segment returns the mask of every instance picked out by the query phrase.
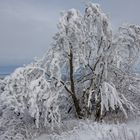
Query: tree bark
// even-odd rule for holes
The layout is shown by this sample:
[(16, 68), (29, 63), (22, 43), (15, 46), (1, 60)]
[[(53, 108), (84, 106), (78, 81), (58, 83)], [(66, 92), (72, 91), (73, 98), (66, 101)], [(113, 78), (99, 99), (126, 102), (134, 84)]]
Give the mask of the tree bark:
[(70, 50), (69, 59), (70, 73), (70, 84), (72, 95), (71, 93), (72, 98), (76, 111), (78, 118), (82, 118), (83, 114), (82, 116), (81, 109), (79, 103), (79, 101), (76, 96), (75, 91), (74, 77), (74, 73), (73, 70), (74, 72), (73, 67), (73, 55), (72, 46), (70, 43)]

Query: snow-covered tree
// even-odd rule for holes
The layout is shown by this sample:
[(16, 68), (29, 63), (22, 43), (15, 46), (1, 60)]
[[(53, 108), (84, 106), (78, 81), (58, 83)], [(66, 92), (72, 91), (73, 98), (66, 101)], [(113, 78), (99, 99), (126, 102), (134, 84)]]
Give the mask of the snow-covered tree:
[(117, 91), (118, 91), (137, 106), (139, 109), (139, 105), (140, 93), (139, 89), (140, 83), (139, 85), (140, 78), (133, 72), (135, 72), (134, 67), (135, 69), (135, 66), (139, 60), (140, 48), (140, 28), (139, 26), (126, 24), (119, 28), (118, 32), (116, 33), (114, 37), (113, 42), (114, 51), (112, 52), (113, 60), (112, 65), (110, 65), (110, 80), (115, 84)]
[[(84, 90), (88, 90), (88, 94), (97, 86), (96, 93), (97, 95), (99, 91), (99, 87), (102, 82), (102, 80), (107, 71), (107, 58), (111, 45), (112, 35), (109, 23), (107, 18), (101, 10), (98, 5), (90, 4), (86, 9), (83, 17), (78, 10), (72, 9), (65, 13), (64, 12), (62, 17), (61, 17), (59, 25), (58, 24), (59, 31), (54, 38), (56, 41), (52, 50), (48, 55), (50, 58), (45, 59), (42, 63), (45, 64), (45, 68), (49, 76), (57, 80), (65, 89), (72, 99), (76, 111), (76, 115), (80, 118), (85, 115), (82, 112), (82, 108), (80, 104), (82, 95), (83, 97)], [(89, 81), (87, 78), (88, 84), (84, 83), (81, 82), (90, 75), (92, 77)], [(62, 74), (64, 70), (66, 74), (66, 81), (64, 80)], [(77, 73), (78, 75), (80, 70), (81, 72), (80, 79), (77, 79)], [(95, 84), (94, 78), (99, 82)], [(82, 84), (83, 86), (80, 90)]]
[(115, 48), (112, 44), (112, 33), (111, 29), (110, 24), (107, 17), (101, 10), (99, 6), (94, 4), (89, 4), (85, 11), (84, 15), (81, 15), (79, 11), (72, 9), (67, 12), (63, 13), (58, 26), (59, 31), (54, 38), (55, 42), (53, 48), (41, 59), (32, 65), (41, 67), (45, 69), (46, 73), (51, 79), (56, 80), (56, 87), (60, 87), (63, 88), (63, 92), (68, 95), (71, 100), (71, 106), (73, 106), (75, 110), (75, 114), (78, 118), (87, 117), (94, 113), (96, 120), (100, 120), (102, 117), (104, 112), (108, 111), (111, 107), (112, 111), (119, 108), (126, 116), (124, 105), (128, 108), (132, 110), (134, 109), (133, 105), (126, 100), (125, 97), (121, 97), (115, 86), (110, 79), (108, 73), (110, 66), (114, 60), (117, 54), (112, 57), (112, 52), (114, 54)]
[(119, 28), (119, 29), (117, 33), (114, 37), (113, 43), (115, 48), (114, 54), (115, 53), (116, 53), (114, 58), (115, 58), (116, 63), (118, 69), (119, 68), (128, 73), (128, 72), (132, 73), (134, 71), (134, 67), (137, 62), (139, 57), (140, 47), (140, 28), (139, 26), (126, 24)]
[[(18, 69), (12, 74), (0, 82), (0, 122), (4, 122), (0, 125), (5, 129), (3, 137), (11, 135), (16, 137), (14, 132), (19, 124), (23, 124), (21, 132), (18, 133), (17, 137), (21, 135), (27, 138), (27, 134), (29, 139), (31, 134), (27, 133), (29, 128), (27, 124), (28, 120), (30, 120), (32, 126), (41, 129), (58, 124), (63, 120), (71, 117), (82, 118), (86, 118), (94, 116), (95, 120), (100, 120), (108, 113), (118, 110), (122, 112), (126, 117), (128, 110), (132, 112), (135, 110), (135, 107), (125, 96), (128, 90), (136, 91), (135, 84), (138, 81), (131, 75), (132, 71), (132, 67), (135, 63), (137, 59), (139, 50), (140, 28), (133, 25), (121, 27), (115, 37), (112, 36), (112, 32), (108, 18), (102, 11), (99, 5), (95, 4), (89, 4), (86, 8), (83, 16), (78, 10), (72, 9), (62, 14), (58, 27), (59, 31), (54, 37), (53, 47), (40, 59), (35, 60), (34, 62), (24, 67)], [(10, 132), (7, 124), (11, 124), (9, 128), (13, 127)], [(25, 134), (21, 134), (22, 130), (24, 130)], [(7, 131), (11, 133), (6, 134)]]

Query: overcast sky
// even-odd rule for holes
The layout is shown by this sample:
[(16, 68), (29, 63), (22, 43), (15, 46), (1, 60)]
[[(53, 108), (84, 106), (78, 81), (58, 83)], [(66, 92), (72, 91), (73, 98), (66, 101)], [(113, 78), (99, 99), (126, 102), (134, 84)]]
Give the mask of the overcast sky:
[[(73, 8), (79, 9), (80, 11), (84, 10), (86, 0), (0, 0), (0, 67), (8, 65), (19, 65), (26, 64), (32, 61), (32, 58), (36, 56), (42, 56), (45, 51), (49, 48), (52, 41), (52, 37), (57, 31), (56, 25), (57, 25), (60, 14), (61, 11), (66, 10)], [(139, 18), (140, 10), (140, 0), (93, 0), (93, 2), (100, 4), (104, 12), (109, 15), (112, 23), (113, 28), (117, 29), (116, 28), (123, 23), (126, 22), (140, 25), (140, 16)]]

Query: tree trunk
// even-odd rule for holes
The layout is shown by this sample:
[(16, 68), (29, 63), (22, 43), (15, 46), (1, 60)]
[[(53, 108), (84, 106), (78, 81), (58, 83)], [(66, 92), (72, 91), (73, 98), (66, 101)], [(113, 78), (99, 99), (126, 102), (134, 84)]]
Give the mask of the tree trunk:
[(73, 67), (73, 57), (72, 46), (70, 43), (70, 51), (69, 58), (70, 56), (69, 60), (70, 72), (70, 83), (71, 89), (72, 95), (71, 93), (72, 98), (76, 111), (76, 112), (78, 116), (78, 118), (82, 118), (83, 114), (82, 116), (81, 110), (78, 99), (77, 98), (75, 92), (74, 76)]
[[(95, 121), (100, 121), (101, 120), (101, 99), (99, 99), (99, 100), (96, 105)], [(100, 98), (100, 97), (99, 97)]]
[(105, 62), (101, 72), (97, 77), (98, 79), (97, 86), (97, 90), (98, 102), (96, 104), (96, 109), (95, 120), (97, 121), (101, 121), (102, 120), (101, 111), (101, 101), (102, 103), (101, 98), (101, 92), (99, 87), (102, 85), (104, 73), (104, 70)]

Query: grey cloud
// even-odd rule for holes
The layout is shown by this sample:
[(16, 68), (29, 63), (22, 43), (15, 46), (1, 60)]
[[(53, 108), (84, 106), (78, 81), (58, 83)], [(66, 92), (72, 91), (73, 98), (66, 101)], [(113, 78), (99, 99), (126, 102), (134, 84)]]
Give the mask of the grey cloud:
[[(71, 8), (75, 8), (83, 11), (83, 9), (87, 0), (0, 0), (0, 66), (5, 65), (11, 65), (27, 63), (31, 61), (34, 56), (41, 56), (49, 48), (52, 41), (52, 37), (57, 31), (56, 25), (60, 16), (60, 11), (67, 10)], [(114, 1), (110, 0), (94, 0), (93, 2), (99, 3), (102, 7), (103, 11), (109, 14), (112, 24), (115, 29), (124, 22), (128, 22), (136, 24), (140, 24), (140, 19), (138, 18), (140, 11), (139, 7), (140, 1), (138, 0), (118, 0)]]

